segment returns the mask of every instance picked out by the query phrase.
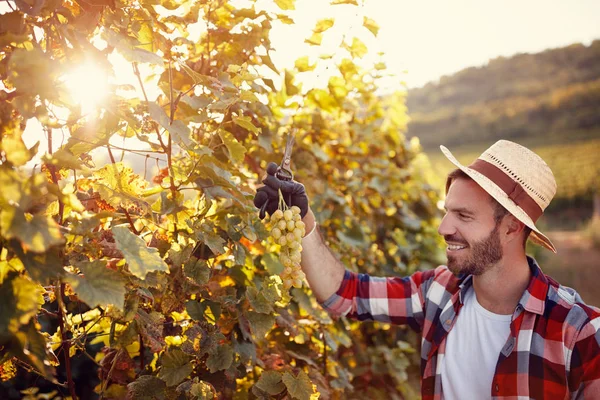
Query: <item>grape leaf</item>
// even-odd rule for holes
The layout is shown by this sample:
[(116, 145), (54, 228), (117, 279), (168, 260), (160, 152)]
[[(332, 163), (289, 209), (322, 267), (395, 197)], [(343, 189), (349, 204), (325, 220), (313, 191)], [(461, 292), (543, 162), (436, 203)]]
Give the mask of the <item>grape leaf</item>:
[(275, 316), (267, 314), (263, 314), (255, 312), (249, 311), (247, 315), (252, 331), (256, 337), (260, 339), (264, 338), (266, 334), (270, 331), (275, 321)]
[(199, 285), (207, 284), (211, 274), (211, 270), (206, 260), (198, 259), (194, 258), (190, 258), (184, 265), (183, 267), (185, 275), (189, 278), (195, 283)]
[(123, 254), (128, 264), (130, 272), (141, 279), (145, 279), (148, 272), (153, 271), (168, 271), (168, 266), (160, 256), (157, 249), (147, 247), (144, 240), (132, 233), (126, 226), (121, 225), (112, 227), (112, 231), (118, 248)]
[(377, 36), (380, 28), (379, 26), (374, 20), (364, 16), (363, 19), (363, 26), (369, 30), (374, 36)]
[(143, 375), (135, 381), (128, 384), (127, 387), (127, 399), (134, 400), (164, 400), (167, 398), (166, 393), (166, 385), (164, 381), (156, 377), (149, 375)]
[(282, 378), (283, 382), (287, 388), (288, 392), (293, 398), (301, 400), (310, 400), (311, 395), (313, 392), (312, 384), (309, 378), (304, 371), (300, 371), (296, 378), (290, 372), (285, 372)]
[(256, 134), (260, 133), (261, 132), (260, 128), (256, 127), (252, 122), (252, 121), (251, 117), (247, 116), (238, 116), (232, 115), (232, 119), (235, 124), (240, 126), (245, 129)]
[(37, 214), (30, 217), (19, 208), (4, 206), (0, 211), (0, 234), (6, 239), (16, 238), (21, 241), (23, 249), (39, 253), (43, 253), (53, 246), (58, 245), (63, 243), (63, 238), (60, 232), (58, 224), (49, 216), (41, 214)]
[(295, 10), (295, 1), (297, 0), (274, 0), (276, 5), (281, 9), (284, 10)]
[(334, 25), (335, 21), (333, 18), (327, 18), (317, 21), (317, 22), (315, 27), (312, 32), (320, 33), (324, 32), (329, 29)]
[(206, 361), (206, 364), (212, 374), (217, 371), (227, 369), (230, 367), (233, 361), (233, 350), (230, 344), (223, 344), (215, 347), (209, 354), (209, 356)]
[(300, 72), (305, 72), (314, 70), (316, 68), (316, 64), (310, 65), (308, 56), (304, 56), (299, 58), (295, 61), (295, 66), (298, 70)]
[(158, 375), (162, 379), (166, 382), (167, 386), (173, 386), (180, 383), (190, 375), (193, 370), (193, 366), (190, 360), (190, 357), (181, 350), (177, 348), (168, 351), (162, 355), (161, 361), (162, 365)]
[(190, 130), (184, 122), (179, 120), (170, 121), (170, 119), (162, 108), (155, 102), (149, 102), (148, 107), (150, 116), (172, 135), (175, 138), (186, 147), (190, 146), (192, 142), (190, 136)]
[(317, 46), (321, 45), (322, 39), (323, 37), (321, 33), (317, 32), (313, 32), (312, 36), (304, 41), (306, 43), (312, 45)]
[(89, 306), (93, 308), (99, 305), (114, 304), (118, 309), (123, 310), (125, 291), (124, 283), (119, 273), (106, 267), (106, 263), (98, 259), (94, 261), (77, 264), (77, 266), (83, 274), (83, 276), (72, 274), (66, 275), (66, 279), (71, 285), (73, 289), (77, 294), (79, 298)]
[(268, 314), (273, 312), (273, 308), (272, 303), (267, 300), (264, 295), (260, 292), (254, 287), (248, 287), (247, 292), (247, 297), (254, 310), (260, 313)]
[(37, 313), (44, 301), (42, 294), (43, 290), (39, 284), (35, 283), (25, 276), (19, 275), (15, 272), (9, 272), (0, 286), (0, 326), (0, 332), (17, 332), (20, 325), (27, 324), (32, 317)]
[[(229, 157), (234, 163), (243, 161), (246, 152), (246, 148), (240, 143), (237, 140), (232, 133), (222, 128), (219, 132), (219, 136), (225, 145), (229, 153)], [(235, 118), (237, 117), (233, 117), (234, 122), (238, 123), (240, 121)], [(258, 128), (251, 125), (256, 129)], [(244, 127), (246, 126), (240, 125)]]
[(256, 385), (260, 389), (266, 392), (271, 395), (276, 395), (280, 393), (285, 389), (285, 385), (282, 381), (282, 374), (276, 371), (264, 371), (261, 375)]

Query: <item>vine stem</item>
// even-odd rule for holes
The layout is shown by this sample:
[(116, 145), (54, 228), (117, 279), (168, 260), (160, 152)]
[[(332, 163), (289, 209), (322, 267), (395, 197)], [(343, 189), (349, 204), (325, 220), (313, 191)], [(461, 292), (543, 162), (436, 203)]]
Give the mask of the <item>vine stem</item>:
[(58, 294), (59, 304), (58, 310), (59, 314), (59, 324), (61, 332), (61, 337), (65, 362), (65, 366), (67, 378), (67, 382), (70, 394), (73, 400), (77, 400), (74, 383), (72, 377), (70, 351), (71, 342), (67, 339), (67, 335), (64, 322), (65, 317), (64, 308), (64, 299), (65, 283), (61, 282), (59, 292)]
[[(129, 213), (125, 207), (123, 207), (124, 213), (129, 223), (132, 230), (135, 235), (139, 235), (140, 232), (136, 229), (131, 217)], [(107, 144), (107, 148), (111, 162), (114, 166), (116, 163), (115, 159), (113, 155), (109, 144)]]

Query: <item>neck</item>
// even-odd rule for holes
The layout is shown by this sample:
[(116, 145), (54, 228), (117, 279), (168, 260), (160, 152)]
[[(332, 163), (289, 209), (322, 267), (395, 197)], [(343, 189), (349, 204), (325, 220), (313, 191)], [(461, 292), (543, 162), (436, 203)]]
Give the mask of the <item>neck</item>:
[(493, 313), (508, 315), (513, 313), (518, 303), (529, 283), (531, 276), (531, 272), (524, 252), (520, 252), (511, 257), (507, 255), (497, 264), (482, 274), (473, 277), (473, 284), (477, 299), (481, 306)]

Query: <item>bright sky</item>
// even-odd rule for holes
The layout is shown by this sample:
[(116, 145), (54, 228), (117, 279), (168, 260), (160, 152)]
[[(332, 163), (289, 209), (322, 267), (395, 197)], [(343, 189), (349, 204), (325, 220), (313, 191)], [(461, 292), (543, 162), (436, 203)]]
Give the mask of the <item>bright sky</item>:
[[(279, 34), (274, 28), (273, 40), (278, 51), (276, 63), (289, 63), (289, 60), (306, 53), (302, 38), (293, 34), (294, 29), (310, 30), (318, 19), (337, 15), (336, 24), (332, 30), (345, 21), (353, 27), (346, 31), (351, 36), (359, 32), (362, 24), (362, 15), (372, 18), (380, 25), (379, 35), (368, 42), (370, 53), (385, 51), (384, 59), (390, 70), (401, 76), (409, 87), (416, 87), (467, 67), (486, 64), (489, 59), (524, 52), (537, 52), (578, 42), (589, 44), (594, 39), (600, 39), (600, 0), (576, 0), (572, 1), (552, 0), (508, 0), (498, 1), (468, 0), (436, 1), (366, 0), (364, 6), (329, 6), (327, 0), (297, 0), (293, 18), (298, 23), (296, 27), (284, 27), (285, 34)], [(327, 38), (329, 31), (325, 33), (324, 46)]]

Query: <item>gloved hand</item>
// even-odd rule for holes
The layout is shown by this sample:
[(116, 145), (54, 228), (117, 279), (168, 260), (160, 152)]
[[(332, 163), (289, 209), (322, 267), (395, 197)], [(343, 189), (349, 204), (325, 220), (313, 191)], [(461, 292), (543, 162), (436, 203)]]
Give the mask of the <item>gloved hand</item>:
[(279, 195), (278, 191), (280, 188), (288, 208), (295, 205), (301, 209), (300, 215), (303, 217), (308, 213), (308, 198), (305, 191), (304, 185), (295, 181), (286, 181), (278, 179), (275, 175), (278, 167), (274, 162), (270, 162), (267, 167), (267, 177), (262, 182), (266, 185), (257, 189), (257, 192), (254, 198), (254, 205), (260, 209), (259, 218), (263, 219), (266, 213), (273, 214), (278, 209), (279, 199)]

